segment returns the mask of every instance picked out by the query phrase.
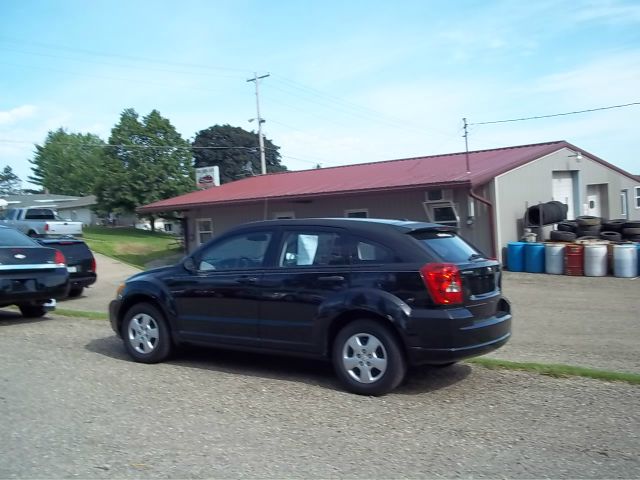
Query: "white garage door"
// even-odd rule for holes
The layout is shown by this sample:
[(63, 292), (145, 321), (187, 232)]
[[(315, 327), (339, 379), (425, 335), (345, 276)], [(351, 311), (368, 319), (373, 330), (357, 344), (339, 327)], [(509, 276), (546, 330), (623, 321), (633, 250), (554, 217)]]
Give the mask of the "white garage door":
[(574, 195), (573, 176), (571, 171), (554, 171), (552, 174), (552, 190), (553, 200), (562, 202), (568, 205), (567, 219), (574, 219)]

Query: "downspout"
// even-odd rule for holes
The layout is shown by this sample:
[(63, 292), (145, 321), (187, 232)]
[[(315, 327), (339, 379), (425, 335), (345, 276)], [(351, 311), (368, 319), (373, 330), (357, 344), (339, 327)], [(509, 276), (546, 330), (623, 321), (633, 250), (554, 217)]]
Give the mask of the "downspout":
[(475, 187), (472, 186), (469, 191), (470, 196), (475, 199), (487, 206), (488, 210), (489, 222), (490, 227), (491, 249), (491, 253), (492, 257), (496, 259), (498, 258), (496, 246), (495, 222), (494, 213), (494, 207), (492, 202), (473, 191)]

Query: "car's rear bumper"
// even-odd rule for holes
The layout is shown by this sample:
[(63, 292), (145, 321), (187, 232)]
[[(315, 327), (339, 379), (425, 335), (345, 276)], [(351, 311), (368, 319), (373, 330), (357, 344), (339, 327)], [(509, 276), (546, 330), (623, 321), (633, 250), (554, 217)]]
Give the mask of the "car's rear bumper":
[(69, 289), (68, 275), (65, 269), (59, 269), (55, 272), (37, 275), (27, 272), (23, 272), (12, 274), (11, 276), (5, 275), (0, 276), (0, 304), (4, 305), (19, 304), (39, 304), (54, 299), (61, 299), (67, 296)]
[(404, 337), (409, 363), (413, 365), (449, 363), (476, 356), (482, 355), (499, 348), (507, 342), (511, 336), (512, 318), (510, 305), (504, 298), (497, 302), (488, 303), (483, 315), (478, 315), (479, 308), (468, 309), (463, 307), (438, 310), (430, 309), (413, 312), (404, 332)]
[(439, 364), (445, 364), (462, 360), (468, 358), (479, 356), (488, 353), (501, 347), (509, 340), (511, 333), (508, 333), (503, 336), (485, 343), (461, 347), (447, 348), (432, 348), (410, 347), (407, 352), (410, 365)]
[(96, 282), (97, 276), (93, 271), (88, 273), (84, 273), (79, 275), (75, 275), (71, 274), (69, 279), (72, 290), (73, 288), (86, 287), (91, 285)]

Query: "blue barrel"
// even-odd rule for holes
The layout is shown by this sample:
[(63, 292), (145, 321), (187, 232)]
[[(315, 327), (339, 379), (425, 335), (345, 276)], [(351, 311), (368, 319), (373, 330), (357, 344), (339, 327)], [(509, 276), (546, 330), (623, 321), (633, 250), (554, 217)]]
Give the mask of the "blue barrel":
[(507, 267), (509, 271), (518, 272), (524, 272), (524, 247), (526, 243), (522, 242), (509, 242), (507, 245)]
[(531, 273), (543, 273), (545, 270), (545, 246), (541, 243), (526, 243), (524, 247), (525, 267), (525, 271)]

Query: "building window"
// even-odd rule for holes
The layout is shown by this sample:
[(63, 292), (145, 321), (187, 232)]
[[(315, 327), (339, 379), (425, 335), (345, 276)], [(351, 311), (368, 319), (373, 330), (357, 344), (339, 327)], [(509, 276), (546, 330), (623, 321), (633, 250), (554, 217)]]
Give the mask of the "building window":
[(164, 231), (167, 232), (172, 232), (173, 230), (173, 224), (169, 223), (165, 223), (164, 226)]
[(456, 206), (453, 202), (447, 201), (443, 201), (441, 202), (424, 202), (423, 204), (428, 218), (430, 222), (456, 227), (459, 227), (459, 219)]
[(640, 187), (635, 187), (635, 206), (636, 208), (640, 208)]
[(626, 189), (622, 189), (620, 193), (620, 215), (626, 217), (627, 217), (628, 213), (628, 192)]
[(368, 218), (369, 214), (368, 209), (349, 209), (344, 211), (344, 216), (347, 218)]
[(279, 220), (280, 219), (295, 219), (295, 213), (293, 212), (275, 212), (273, 215), (273, 219)]
[(196, 228), (197, 234), (198, 244), (202, 244), (207, 242), (213, 235), (213, 227), (211, 219), (196, 219)]

